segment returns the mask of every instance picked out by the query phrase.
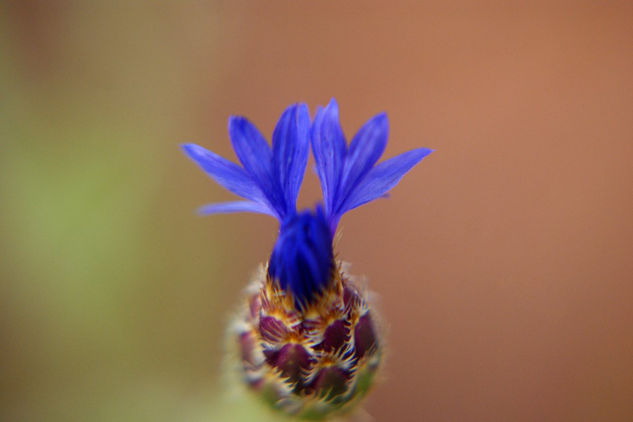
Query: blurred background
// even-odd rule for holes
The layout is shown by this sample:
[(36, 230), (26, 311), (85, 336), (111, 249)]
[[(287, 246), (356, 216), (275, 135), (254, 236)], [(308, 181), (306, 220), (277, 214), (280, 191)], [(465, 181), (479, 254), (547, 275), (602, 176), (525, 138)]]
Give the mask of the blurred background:
[[(231, 199), (181, 154), (178, 144), (193, 141), (234, 160), (225, 125), (229, 114), (246, 115), (269, 137), (280, 113), (289, 103), (304, 101), (313, 110), (334, 96), (339, 102), (342, 124), (348, 138), (377, 111), (389, 113), (390, 138), (385, 157), (422, 145), (437, 150), (410, 173), (388, 198), (346, 214), (339, 252), (357, 274), (366, 276), (387, 324), (388, 356), (381, 381), (366, 401), (366, 411), (375, 421), (633, 421), (633, 4), (629, 2), (409, 2), (119, 2), (3, 2), (0, 6), (0, 323), (1, 419), (8, 421), (261, 421), (266, 418), (237, 400), (224, 400), (222, 370), (224, 328), (256, 264), (267, 259), (277, 231), (274, 219), (255, 215), (195, 216), (197, 205)], [(315, 176), (308, 170), (299, 203), (309, 207), (321, 196)]]

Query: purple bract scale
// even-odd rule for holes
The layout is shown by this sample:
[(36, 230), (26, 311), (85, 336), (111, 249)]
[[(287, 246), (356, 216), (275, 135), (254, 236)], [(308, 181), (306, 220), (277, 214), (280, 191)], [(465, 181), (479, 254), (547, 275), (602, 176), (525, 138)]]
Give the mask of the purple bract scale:
[(358, 292), (352, 286), (346, 285), (344, 288), (343, 297), (343, 301), (345, 309), (350, 309), (356, 307), (358, 307), (361, 301)]
[(354, 329), (354, 339), (355, 355), (359, 358), (363, 357), (368, 352), (373, 350), (377, 346), (376, 333), (369, 313), (367, 313), (360, 317)]
[(303, 377), (303, 372), (309, 368), (311, 361), (310, 353), (300, 344), (285, 344), (279, 351), (264, 353), (268, 356), (266, 359), (267, 363), (280, 370), (282, 377), (288, 379), (292, 384), (296, 383), (301, 385), (301, 381)]
[(253, 353), (255, 349), (255, 341), (251, 332), (245, 332), (239, 335), (239, 346), (241, 358), (244, 363), (249, 365), (252, 367), (256, 365), (254, 360)]
[(320, 369), (312, 382), (311, 387), (314, 391), (319, 391), (321, 395), (328, 399), (341, 395), (348, 389), (348, 383), (351, 377), (350, 371), (336, 366), (331, 366)]
[(263, 340), (272, 343), (278, 343), (287, 339), (290, 334), (290, 332), (284, 324), (285, 323), (274, 317), (266, 316), (259, 319), (259, 332)]
[(326, 351), (331, 352), (339, 350), (344, 346), (349, 336), (349, 329), (345, 321), (341, 320), (334, 320), (325, 330), (323, 336), (323, 340), (316, 348)]
[(254, 295), (249, 299), (249, 304), (250, 318), (256, 318), (261, 308), (261, 301), (259, 296), (258, 295)]

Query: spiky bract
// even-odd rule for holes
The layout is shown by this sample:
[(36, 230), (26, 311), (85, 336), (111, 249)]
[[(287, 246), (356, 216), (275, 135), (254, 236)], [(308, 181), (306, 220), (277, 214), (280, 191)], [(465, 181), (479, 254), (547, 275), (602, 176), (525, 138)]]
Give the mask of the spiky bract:
[(381, 351), (374, 315), (370, 311), (365, 294), (355, 286), (348, 275), (341, 271), (341, 265), (337, 263), (333, 269), (327, 286), (320, 295), (319, 299), (299, 310), (295, 306), (294, 298), (284, 290), (262, 269), (250, 287), (247, 299), (233, 327), (238, 342), (242, 374), (250, 387), (258, 392), (273, 407), (304, 418), (318, 419), (333, 413), (343, 412), (366, 393), (380, 361)]

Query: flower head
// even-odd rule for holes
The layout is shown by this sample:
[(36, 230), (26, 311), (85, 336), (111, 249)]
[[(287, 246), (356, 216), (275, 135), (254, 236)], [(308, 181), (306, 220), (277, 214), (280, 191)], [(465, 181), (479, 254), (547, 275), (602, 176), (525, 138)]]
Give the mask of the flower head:
[[(365, 293), (356, 287), (352, 279), (334, 257), (332, 242), (340, 218), (347, 211), (385, 195), (403, 175), (432, 150), (418, 148), (376, 164), (386, 146), (388, 128), (386, 114), (380, 114), (369, 120), (352, 139), (348, 147), (339, 123), (337, 103), (333, 100), (324, 108), (319, 108), (311, 127), (307, 107), (302, 104), (292, 105), (283, 112), (273, 132), (271, 148), (255, 127), (243, 117), (230, 117), (229, 135), (241, 167), (197, 145), (185, 144), (183, 151), (219, 184), (245, 200), (206, 205), (199, 210), (203, 214), (238, 212), (253, 212), (271, 215), (280, 222), (278, 236), (267, 264), (257, 275), (245, 300), (232, 332), (238, 350), (241, 372), (247, 384), (275, 407), (289, 413), (314, 419), (348, 409), (366, 393), (380, 361), (381, 341)], [(296, 202), (311, 143), (323, 194), (323, 205), (297, 213)]]

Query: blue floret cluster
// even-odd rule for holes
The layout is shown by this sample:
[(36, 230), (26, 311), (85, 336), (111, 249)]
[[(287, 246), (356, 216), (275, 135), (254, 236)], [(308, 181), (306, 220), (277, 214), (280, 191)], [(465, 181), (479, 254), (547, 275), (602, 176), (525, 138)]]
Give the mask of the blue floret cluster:
[[(271, 147), (253, 124), (243, 117), (230, 117), (228, 127), (230, 140), (241, 166), (229, 161), (198, 145), (186, 144), (182, 146), (184, 153), (217, 183), (245, 200), (209, 204), (200, 208), (199, 212), (205, 215), (218, 213), (251, 212), (271, 215), (280, 222), (280, 230), (269, 261), (268, 274), (286, 291), (293, 295), (297, 307), (310, 303), (327, 284), (333, 265), (332, 240), (340, 219), (349, 210), (386, 195), (412, 167), (433, 151), (426, 148), (413, 149), (376, 164), (384, 151), (388, 135), (388, 120), (384, 113), (378, 114), (365, 123), (348, 144), (340, 127), (337, 103), (333, 98), (327, 106), (318, 108), (312, 123), (306, 104), (293, 104), (283, 112), (273, 131)], [(314, 210), (296, 211), (296, 201), (311, 148), (323, 195), (323, 203), (316, 206)]]

